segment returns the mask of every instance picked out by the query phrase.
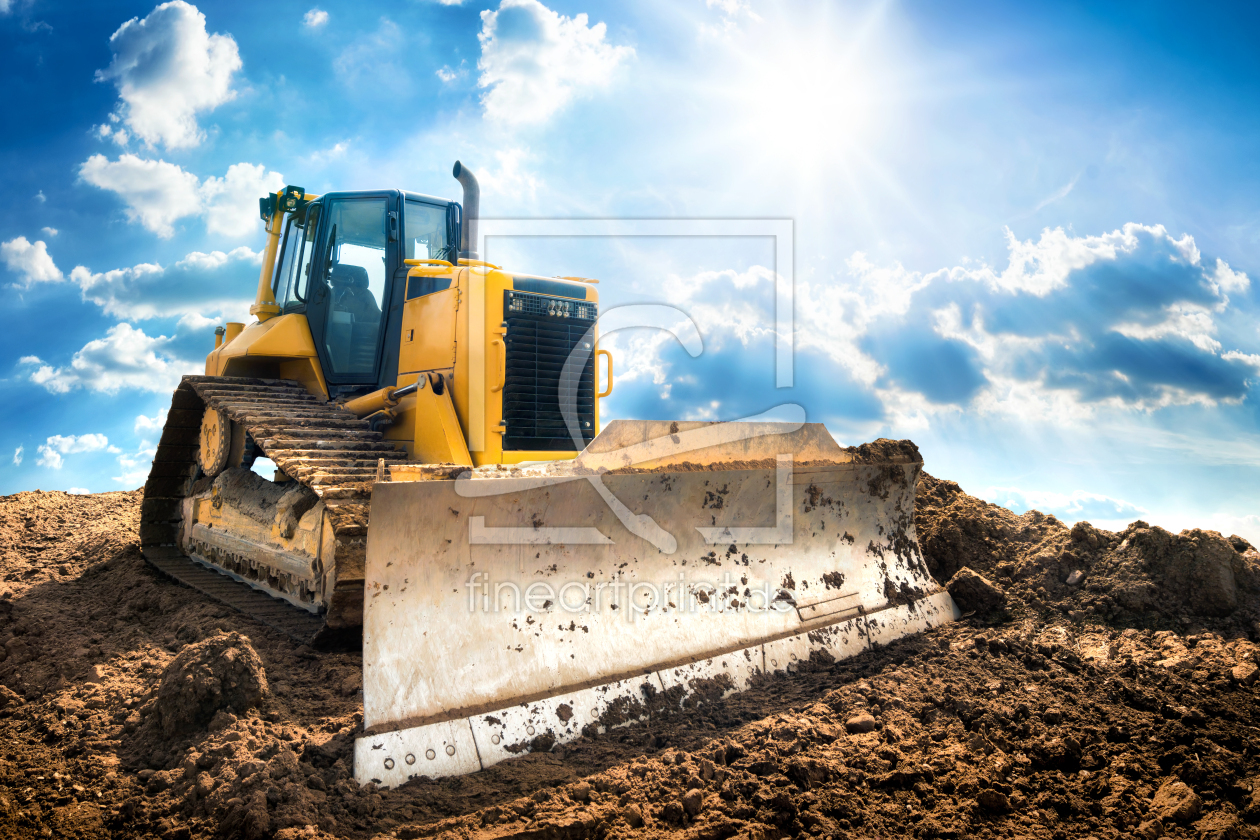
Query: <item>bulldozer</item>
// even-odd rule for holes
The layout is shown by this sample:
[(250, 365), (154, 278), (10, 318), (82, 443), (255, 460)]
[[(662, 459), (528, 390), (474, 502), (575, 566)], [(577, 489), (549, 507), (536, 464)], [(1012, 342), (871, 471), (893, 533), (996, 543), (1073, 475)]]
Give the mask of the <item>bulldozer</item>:
[[(457, 161), (462, 203), (396, 189), (312, 195), (293, 185), (259, 200), (266, 236), (251, 322), (220, 325), (202, 375), (184, 376), (173, 396), (144, 493), (140, 534), (144, 558), (160, 571), (307, 644), (362, 643), (364, 726), (355, 746), (355, 778), (382, 786), (473, 772), (511, 757), (739, 691), (767, 674), (845, 657), (957, 618), (957, 608), (928, 572), (914, 535), (914, 491), (923, 460), (913, 442), (888, 440), (842, 448), (821, 424), (762, 420), (731, 422), (600, 420), (599, 403), (613, 388), (613, 356), (599, 345), (600, 304), (596, 279), (521, 274), (479, 259), (477, 177)], [(275, 465), (269, 477), (257, 458)]]

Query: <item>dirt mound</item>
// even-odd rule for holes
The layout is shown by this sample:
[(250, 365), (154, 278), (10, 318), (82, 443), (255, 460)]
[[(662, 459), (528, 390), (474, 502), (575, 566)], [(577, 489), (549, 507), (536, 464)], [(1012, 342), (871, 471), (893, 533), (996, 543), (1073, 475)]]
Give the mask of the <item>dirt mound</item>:
[(267, 680), (261, 660), (248, 638), (236, 632), (228, 633), (221, 632), (199, 642), (186, 646), (164, 669), (152, 704), (141, 710), (147, 727), (160, 737), (168, 739), (206, 725), (217, 712), (224, 711), (241, 713), (258, 705), (267, 693)]
[(922, 474), (916, 499), (916, 530), (929, 567), (938, 580), (948, 580), (962, 568), (978, 572), (1008, 592), (1012, 614), (1035, 614), (1048, 620), (1058, 614), (1077, 622), (1106, 622), (1135, 627), (1179, 627), (1206, 623), (1224, 632), (1251, 632), (1260, 616), (1260, 555), (1244, 538), (1195, 529), (1175, 534), (1138, 520), (1118, 534), (1081, 522), (1070, 528), (1056, 518), (1034, 510), (1021, 515), (968, 495), (955, 483)]
[(462, 779), (415, 780), (393, 792), (352, 781), (352, 743), (361, 727), (358, 654), (313, 652), (160, 576), (142, 562), (136, 543), (139, 494), (22, 494), (0, 499), (0, 826), (0, 838), (49, 836), (189, 838), (552, 837), (618, 836), (632, 831), (684, 837), (889, 836), (939, 837), (1260, 837), (1260, 668), (1249, 622), (1256, 603), (1254, 550), (1242, 540), (1192, 530), (1175, 536), (1139, 522), (1117, 535), (1031, 513), (1019, 516), (968, 496), (955, 485), (926, 476), (920, 486), (918, 523), (927, 561), (942, 582), (966, 568), (1006, 591), (1006, 608), (976, 613), (962, 622), (838, 663), (802, 663), (796, 672), (764, 679), (749, 692), (676, 710), (657, 705), (649, 722), (518, 758)]

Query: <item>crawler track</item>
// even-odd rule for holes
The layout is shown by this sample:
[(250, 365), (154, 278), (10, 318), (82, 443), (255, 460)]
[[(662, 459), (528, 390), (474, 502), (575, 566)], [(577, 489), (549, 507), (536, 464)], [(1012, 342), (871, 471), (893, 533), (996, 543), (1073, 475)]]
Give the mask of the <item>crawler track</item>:
[[(329, 637), (331, 629), (345, 629), (362, 603), (362, 562), (372, 484), (380, 458), (396, 464), (407, 457), (355, 415), (309, 394), (299, 383), (285, 380), (196, 376), (185, 376), (175, 392), (144, 492), (139, 539), (145, 559), (164, 573), (303, 642)], [(198, 435), (206, 406), (222, 410), (235, 422), (243, 425), (260, 450), (289, 476), (312, 490), (325, 502), (325, 513), (336, 534), (338, 572), (334, 591), (326, 593), (318, 616), (258, 590), (283, 586), (283, 580), (268, 579), (269, 570), (259, 563), (257, 585), (200, 558), (194, 563), (179, 547), (185, 498), (203, 491), (210, 480), (198, 475)]]

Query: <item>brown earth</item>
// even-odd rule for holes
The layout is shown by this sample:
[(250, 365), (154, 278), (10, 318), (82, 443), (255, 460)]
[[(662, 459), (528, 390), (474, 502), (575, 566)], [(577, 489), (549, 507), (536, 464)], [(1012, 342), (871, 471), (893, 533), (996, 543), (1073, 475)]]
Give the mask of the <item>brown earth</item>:
[(395, 792), (357, 786), (350, 777), (350, 745), (360, 721), (358, 654), (314, 652), (159, 576), (142, 562), (136, 538), (140, 493), (81, 496), (34, 492), (0, 499), (0, 837), (593, 837), (674, 835), (691, 838), (758, 837), (1260, 837), (1260, 713), (1256, 689), (1260, 555), (1242, 539), (1199, 530), (1174, 535), (1138, 522), (1120, 534), (1066, 525), (1037, 511), (1017, 516), (926, 475), (920, 481), (916, 522), (927, 561), (942, 582), (969, 568), (991, 583), (1001, 599), (949, 626), (840, 663), (806, 662), (796, 673), (765, 678), (752, 691), (678, 711), (547, 752), (528, 754), (465, 778), (414, 782)]

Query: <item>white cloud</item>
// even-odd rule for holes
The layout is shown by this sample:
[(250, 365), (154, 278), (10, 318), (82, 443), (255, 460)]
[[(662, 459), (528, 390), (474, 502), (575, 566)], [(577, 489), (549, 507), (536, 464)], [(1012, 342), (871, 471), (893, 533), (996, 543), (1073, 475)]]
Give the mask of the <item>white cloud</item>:
[(35, 200), (41, 203), (44, 203), (48, 200), (44, 193), (41, 190), (36, 193)]
[(1053, 514), (1070, 523), (1082, 520), (1103, 520), (1112, 521), (1126, 518), (1130, 520), (1143, 517), (1149, 513), (1148, 509), (1124, 500), (1084, 491), (1075, 491), (1069, 494), (1051, 491), (1027, 490), (1011, 487), (991, 487), (979, 493), (980, 497), (1018, 513), (1034, 509), (1049, 514)]
[[(1191, 236), (1173, 237), (1164, 227), (1129, 224), (1109, 233), (1083, 237), (1052, 229), (1024, 242), (1008, 235), (1010, 264), (999, 269), (972, 263), (924, 274), (895, 263), (879, 267), (857, 252), (832, 276), (799, 276), (795, 284), (795, 351), (822, 355), (880, 407), (881, 420), (903, 430), (928, 427), (932, 419), (965, 411), (1052, 422), (1081, 421), (1106, 411), (1153, 411), (1172, 406), (1238, 404), (1246, 398), (1260, 369), (1260, 347), (1249, 331), (1241, 331), (1226, 294), (1249, 291), (1250, 278), (1220, 261), (1204, 259)], [(726, 339), (771, 350), (773, 346), (773, 270), (756, 265), (744, 271), (708, 271), (689, 276), (668, 276), (658, 290), (668, 302), (681, 305), (699, 325), (707, 348), (720, 348)], [(673, 345), (661, 337), (616, 337), (619, 379), (645, 378), (658, 385), (674, 379), (663, 356)]]
[(23, 283), (27, 286), (37, 282), (54, 282), (64, 279), (63, 273), (57, 268), (48, 252), (44, 241), (29, 242), (23, 235), (11, 240), (0, 244), (0, 255), (11, 272), (21, 275)]
[(47, 438), (45, 443), (38, 447), (39, 457), (36, 462), (41, 466), (53, 469), (61, 469), (64, 463), (64, 456), (70, 454), (92, 452), (105, 450), (115, 452), (121, 452), (115, 447), (111, 447), (106, 436), (102, 434), (89, 433), (80, 436), (70, 435), (66, 436), (54, 435)]
[(223, 178), (208, 177), (203, 184), (198, 177), (176, 165), (160, 160), (146, 160), (131, 154), (123, 154), (114, 162), (99, 154), (92, 156), (79, 167), (80, 178), (93, 185), (117, 193), (125, 203), (127, 216), (163, 238), (170, 238), (174, 233), (173, 222), (189, 216), (204, 216), (208, 232), (239, 238), (250, 235), (261, 226), (256, 205), (259, 198), (284, 186), (283, 176), (260, 165), (241, 162), (230, 166)]
[(285, 186), (283, 176), (260, 165), (245, 163), (238, 163), (229, 167), (224, 178), (209, 177), (202, 186), (200, 194), (205, 203), (206, 231), (236, 238), (247, 237), (260, 226), (258, 199)]
[(108, 68), (96, 72), (97, 81), (113, 81), (122, 101), (115, 112), (150, 149), (160, 142), (168, 148), (186, 148), (198, 145), (205, 138), (196, 117), (236, 97), (231, 87), (232, 76), (242, 65), (236, 43), (230, 35), (207, 34), (205, 16), (194, 6), (179, 0), (158, 5), (145, 19), (129, 19), (109, 39), (114, 55)]
[(528, 154), (522, 149), (516, 148), (495, 151), (498, 168), (476, 172), (483, 192), (498, 199), (496, 206), (502, 207), (534, 199), (540, 184), (539, 178), (524, 165)]
[(407, 94), (411, 87), (410, 61), (407, 51), (409, 39), (399, 26), (387, 18), (381, 18), (377, 29), (351, 40), (332, 63), (339, 82), (354, 91), (353, 95), (363, 97), (388, 97)]
[(728, 39), (739, 31), (738, 22), (740, 18), (747, 18), (750, 22), (759, 23), (763, 19), (753, 11), (748, 0), (706, 0), (706, 8), (711, 9), (716, 9), (720, 16), (720, 25), (713, 26), (706, 22), (702, 22), (699, 27), (699, 32), (702, 37), (723, 40)]
[(49, 364), (34, 356), (23, 357), (18, 364), (29, 369), (28, 378), (53, 393), (63, 394), (77, 388), (110, 393), (126, 388), (165, 393), (173, 391), (182, 375), (204, 370), (204, 363), (177, 359), (169, 349), (174, 339), (163, 336), (152, 337), (124, 322), (109, 329), (105, 337), (90, 342), (74, 354), (68, 366), (60, 367)]
[(445, 65), (438, 69), (435, 73), (440, 80), (445, 83), (449, 83), (452, 82), (459, 77), (460, 73), (451, 69), (448, 65)]
[(149, 433), (160, 433), (165, 424), (167, 417), (168, 409), (162, 407), (155, 416), (151, 418), (143, 415), (138, 415), (135, 421), (134, 430), (136, 434)]
[(256, 273), (261, 262), (261, 254), (242, 246), (231, 251), (191, 252), (183, 259), (165, 268), (161, 265), (145, 263), (95, 274), (82, 265), (71, 270), (70, 279), (79, 285), (83, 299), (99, 305), (107, 314), (129, 320), (139, 320), (176, 315), (189, 316), (212, 312), (246, 314), (255, 286), (251, 273)]
[(322, 26), (328, 22), (329, 18), (328, 12), (317, 8), (313, 8), (306, 12), (303, 18), (303, 23), (306, 27), (313, 28), (317, 28)]
[(20, 445), (15, 450), (13, 458), (13, 465), (19, 466), (22, 464), (24, 456), (24, 446)]
[(117, 460), (122, 472), (121, 475), (113, 477), (114, 481), (128, 487), (138, 487), (144, 484), (151, 470), (152, 460), (156, 453), (156, 449), (148, 440), (142, 440), (134, 453), (124, 453), (119, 455)]
[(68, 494), (77, 495), (87, 495), (91, 493), (91, 491), (85, 488), (72, 487), (64, 491)]
[(41, 232), (42, 232), (47, 236), (51, 238), (57, 236), (59, 232), (57, 229), (48, 226), (41, 228)]
[(126, 213), (131, 221), (138, 221), (151, 231), (164, 238), (170, 238), (174, 233), (172, 222), (185, 217), (197, 215), (204, 211), (199, 192), (199, 178), (176, 165), (159, 160), (145, 160), (130, 154), (124, 154), (116, 161), (111, 162), (103, 155), (92, 156), (80, 166), (79, 175), (85, 181), (100, 188), (116, 192), (126, 204)]
[(478, 36), (483, 51), (477, 67), (481, 72), (478, 85), (488, 90), (481, 98), (487, 118), (510, 124), (540, 123), (545, 121), (577, 96), (608, 85), (616, 68), (635, 54), (633, 48), (611, 44), (606, 39), (606, 25), (602, 22), (589, 26), (585, 12), (570, 19), (553, 11), (536, 0), (502, 0), (497, 11), (481, 11), (483, 26)]

